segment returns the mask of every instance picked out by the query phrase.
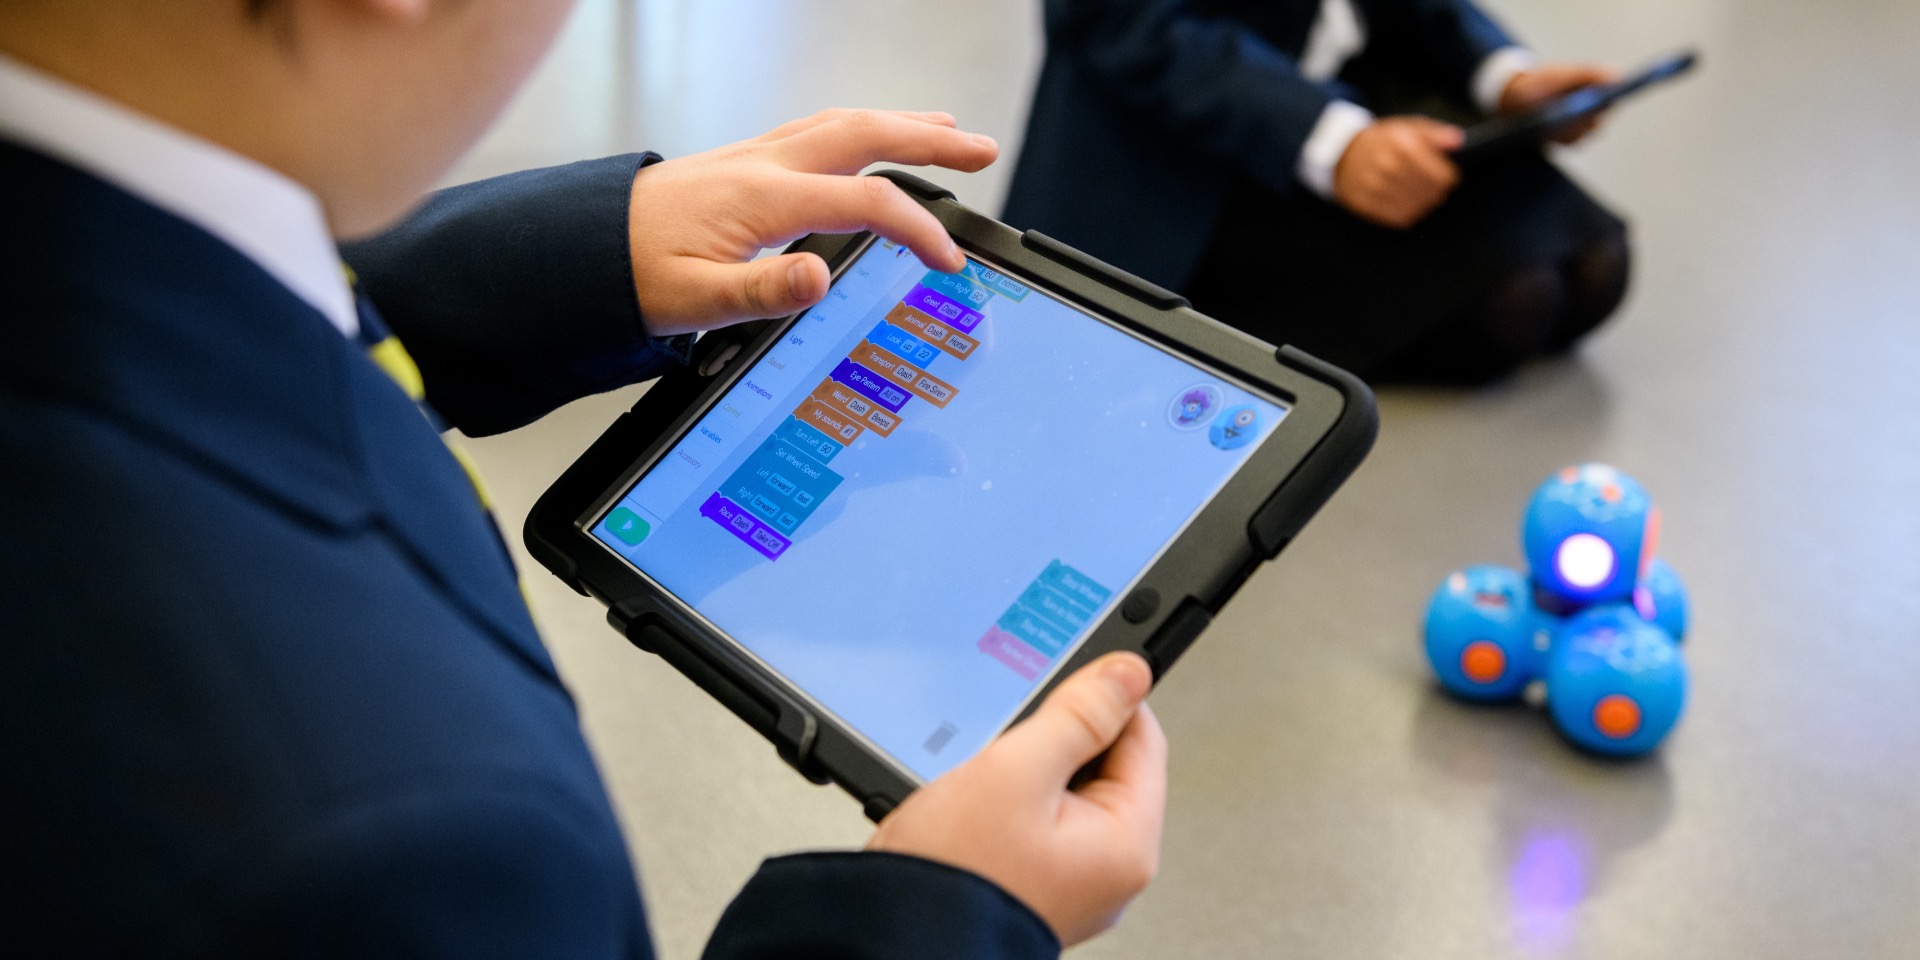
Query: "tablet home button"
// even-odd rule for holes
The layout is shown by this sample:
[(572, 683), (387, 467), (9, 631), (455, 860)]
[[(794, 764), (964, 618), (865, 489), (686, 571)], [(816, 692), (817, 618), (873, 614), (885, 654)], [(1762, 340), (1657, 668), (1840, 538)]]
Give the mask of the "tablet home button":
[(1156, 613), (1160, 604), (1160, 595), (1151, 588), (1142, 588), (1130, 594), (1121, 605), (1120, 613), (1127, 622), (1138, 624), (1147, 621)]

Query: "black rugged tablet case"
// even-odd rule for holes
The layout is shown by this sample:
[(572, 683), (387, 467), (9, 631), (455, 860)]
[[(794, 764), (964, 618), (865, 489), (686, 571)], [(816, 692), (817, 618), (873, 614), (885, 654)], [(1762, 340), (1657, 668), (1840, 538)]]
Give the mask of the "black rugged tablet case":
[[(947, 191), (908, 174), (887, 170), (884, 175), (935, 214), (967, 251), (997, 262), (1052, 293), (1190, 355), (1288, 403), (1292, 408), (1272, 435), (1055, 675), (1056, 679), (1110, 650), (1132, 650), (1146, 656), (1157, 678), (1175, 662), (1259, 564), (1278, 555), (1366, 456), (1378, 430), (1373, 394), (1357, 378), (1290, 347), (1273, 348), (1193, 312), (1184, 299), (1033, 231), (1022, 233), (963, 207)], [(915, 789), (914, 781), (820, 712), (590, 537), (583, 522), (636, 465), (677, 439), (681, 432), (787, 329), (793, 317), (738, 325), (700, 338), (688, 369), (660, 380), (546, 491), (527, 518), (523, 537), (532, 556), (577, 591), (607, 603), (610, 624), (642, 650), (657, 654), (773, 742), (782, 758), (815, 783), (837, 782), (860, 802), (876, 822)], [(863, 237), (814, 235), (789, 248), (817, 252), (836, 270)]]

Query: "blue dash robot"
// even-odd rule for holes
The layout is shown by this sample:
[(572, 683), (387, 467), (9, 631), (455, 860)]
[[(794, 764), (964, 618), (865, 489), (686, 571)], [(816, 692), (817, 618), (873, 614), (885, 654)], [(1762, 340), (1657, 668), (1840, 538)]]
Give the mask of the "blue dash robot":
[(1688, 678), (1679, 646), (1688, 624), (1688, 595), (1673, 568), (1655, 557), (1660, 515), (1643, 488), (1629, 476), (1601, 463), (1564, 468), (1539, 486), (1528, 506), (1522, 524), (1522, 544), (1530, 574), (1487, 564), (1450, 573), (1430, 600), (1424, 627), (1426, 655), (1443, 687), (1462, 698), (1487, 702), (1518, 700), (1535, 681), (1544, 681), (1548, 714), (1558, 729), (1578, 747), (1602, 755), (1633, 756), (1652, 750), (1672, 730), (1684, 708)]

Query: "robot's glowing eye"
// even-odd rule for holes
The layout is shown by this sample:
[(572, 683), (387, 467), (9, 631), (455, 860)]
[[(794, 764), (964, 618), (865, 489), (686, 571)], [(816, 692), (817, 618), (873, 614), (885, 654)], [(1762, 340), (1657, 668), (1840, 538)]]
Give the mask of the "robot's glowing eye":
[(1569, 585), (1577, 588), (1590, 589), (1605, 583), (1613, 574), (1616, 564), (1614, 549), (1603, 539), (1591, 533), (1578, 533), (1566, 538), (1556, 551), (1555, 566), (1560, 578)]

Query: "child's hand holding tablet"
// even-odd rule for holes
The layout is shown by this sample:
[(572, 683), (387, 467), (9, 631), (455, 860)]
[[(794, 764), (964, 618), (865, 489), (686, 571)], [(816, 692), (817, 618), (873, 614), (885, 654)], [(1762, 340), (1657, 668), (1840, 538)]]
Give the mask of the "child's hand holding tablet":
[[(915, 855), (967, 869), (996, 882), (1044, 917), (1065, 945), (1078, 944), (1116, 922), (1119, 908), (1141, 892), (1156, 872), (1165, 798), (1166, 740), (1144, 698), (1153, 680), (1146, 663), (1132, 654), (1114, 653), (1093, 662), (1061, 683), (1034, 713), (963, 764), (919, 790), (882, 822), (867, 849)], [(1067, 783), (1082, 766), (1104, 754), (1098, 775), (1069, 792)]]

